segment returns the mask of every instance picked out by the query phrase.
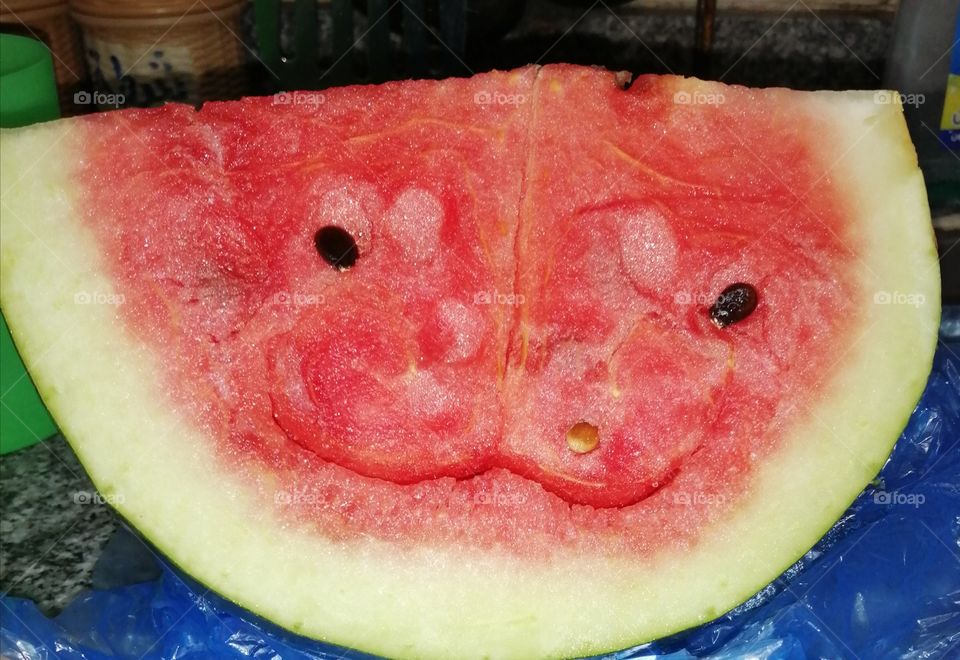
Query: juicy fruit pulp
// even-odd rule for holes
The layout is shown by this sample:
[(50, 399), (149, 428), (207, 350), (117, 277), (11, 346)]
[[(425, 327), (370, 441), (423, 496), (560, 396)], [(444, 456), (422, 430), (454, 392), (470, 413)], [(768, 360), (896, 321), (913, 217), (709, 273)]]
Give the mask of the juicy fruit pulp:
[[(100, 115), (4, 138), (4, 171), (63, 140), (77, 163), (67, 174), (48, 164), (39, 180), (57, 195), (39, 196), (4, 173), (5, 228), (3, 302), (18, 341), (52, 408), (99, 487), (126, 493), (121, 511), (195, 576), (283, 626), (389, 655), (572, 654), (615, 648), (705, 620), (743, 600), (811, 545), (878, 469), (923, 386), (935, 335), (936, 268), (918, 175), (898, 112), (872, 103), (872, 95), (754, 91), (676, 78), (641, 77), (625, 92), (610, 72), (552, 65), (454, 80), (331, 90), (316, 104), (279, 105), (271, 99)], [(105, 375), (88, 358), (62, 359), (50, 332), (70, 324), (66, 347), (104, 346), (121, 360)], [(734, 283), (751, 283), (758, 303), (748, 315), (740, 300), (720, 324), (711, 309)], [(135, 444), (122, 437), (127, 422), (97, 413), (133, 403), (152, 423)], [(71, 287), (105, 288), (123, 299), (117, 308), (69, 305)], [(918, 292), (931, 303), (909, 308), (870, 304), (879, 290)], [(45, 274), (38, 255), (53, 251), (70, 268)], [(45, 240), (21, 228), (20, 215), (34, 216)]]
[[(815, 379), (827, 377), (858, 318), (846, 302), (856, 297), (850, 229), (842, 201), (804, 150), (814, 122), (800, 122), (765, 154), (778, 164), (779, 176), (770, 178), (765, 161), (747, 161), (718, 180), (717, 165), (734, 137), (752, 144), (769, 136), (784, 121), (750, 92), (738, 91), (738, 125), (720, 107), (682, 107), (661, 90), (669, 81), (643, 77), (626, 93), (604, 74), (560, 68), (489, 78), (500, 95), (511, 94), (524, 102), (492, 106), (460, 98), (423, 97), (430, 86), (357, 91), (357, 99), (294, 112), (269, 100), (128, 114), (122, 127), (106, 118), (85, 165), (88, 215), (131, 302), (121, 309), (146, 341), (162, 347), (174, 342), (190, 371), (175, 376), (202, 389), (188, 399), (209, 403), (208, 422), (225, 444), (263, 452), (277, 445), (292, 453), (302, 450), (361, 475), (401, 485), (449, 477), (463, 480), (498, 468), (535, 482), (567, 503), (607, 507), (633, 506), (674, 479), (698, 451), (707, 463), (687, 465), (688, 476), (727, 497), (791, 419), (775, 417), (782, 390), (815, 394)], [(759, 283), (765, 303), (750, 319), (721, 333), (706, 310), (726, 285), (743, 279)], [(660, 136), (665, 125), (698, 121), (698, 168), (679, 172), (671, 144), (690, 134)], [(589, 452), (571, 450), (567, 430), (580, 421), (598, 430)], [(372, 95), (399, 115), (395, 118), (367, 112)], [(290, 162), (265, 168), (268, 156), (286, 149)], [(815, 313), (797, 314), (797, 295), (814, 301)], [(721, 481), (709, 466), (721, 464), (731, 475)], [(280, 137), (253, 136), (266, 124)], [(312, 246), (334, 270), (317, 261)], [(811, 191), (800, 205), (797, 190)]]

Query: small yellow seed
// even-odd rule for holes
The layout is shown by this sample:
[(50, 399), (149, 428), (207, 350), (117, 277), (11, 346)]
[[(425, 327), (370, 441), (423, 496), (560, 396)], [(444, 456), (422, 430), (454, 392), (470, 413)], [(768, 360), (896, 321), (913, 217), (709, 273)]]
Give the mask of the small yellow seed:
[(599, 440), (598, 428), (588, 422), (580, 421), (573, 425), (566, 433), (566, 438), (569, 448), (574, 452), (583, 454), (593, 450), (598, 446)]

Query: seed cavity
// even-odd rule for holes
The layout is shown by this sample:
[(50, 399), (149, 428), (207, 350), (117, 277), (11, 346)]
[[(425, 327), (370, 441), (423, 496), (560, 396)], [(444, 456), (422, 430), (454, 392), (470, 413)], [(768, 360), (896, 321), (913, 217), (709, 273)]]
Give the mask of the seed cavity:
[(566, 435), (566, 439), (569, 449), (578, 454), (583, 454), (591, 452), (598, 446), (599, 440), (599, 432), (597, 427), (585, 421), (580, 421), (571, 426)]
[(716, 326), (721, 329), (746, 318), (756, 309), (758, 302), (758, 295), (756, 290), (752, 285), (745, 283), (734, 283), (723, 290), (709, 311), (711, 319)]
[(314, 237), (314, 241), (317, 252), (328, 264), (341, 271), (351, 268), (356, 262), (358, 255), (356, 242), (351, 234), (342, 228), (334, 225), (328, 225), (317, 231)]

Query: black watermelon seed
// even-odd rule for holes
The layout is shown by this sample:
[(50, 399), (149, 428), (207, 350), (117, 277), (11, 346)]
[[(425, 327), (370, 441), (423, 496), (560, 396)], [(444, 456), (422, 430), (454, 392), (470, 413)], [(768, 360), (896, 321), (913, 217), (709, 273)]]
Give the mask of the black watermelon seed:
[(356, 262), (358, 255), (357, 243), (348, 231), (336, 226), (330, 225), (322, 228), (315, 233), (314, 240), (316, 249), (320, 256), (330, 265), (342, 271), (352, 267)]
[(744, 319), (754, 311), (758, 303), (758, 297), (756, 289), (748, 283), (734, 283), (723, 290), (709, 311), (711, 319), (717, 327), (724, 328)]

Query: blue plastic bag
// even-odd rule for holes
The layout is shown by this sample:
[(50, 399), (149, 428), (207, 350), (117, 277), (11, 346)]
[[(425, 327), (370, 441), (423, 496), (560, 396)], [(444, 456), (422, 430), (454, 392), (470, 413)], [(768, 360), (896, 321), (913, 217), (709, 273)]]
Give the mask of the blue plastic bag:
[[(799, 660), (821, 658), (903, 659), (960, 658), (960, 310), (945, 310), (942, 339), (925, 393), (883, 471), (824, 538), (795, 565), (749, 601), (711, 623), (678, 635), (604, 657), (682, 660), (686, 658)], [(31, 601), (13, 598), (1, 599), (0, 652), (6, 658), (82, 660), (117, 658), (304, 660), (371, 657), (297, 637), (260, 620), (179, 575), (160, 560), (160, 577), (150, 582), (84, 592), (53, 620), (45, 617)], [(127, 551), (121, 547), (100, 560), (121, 566)]]

